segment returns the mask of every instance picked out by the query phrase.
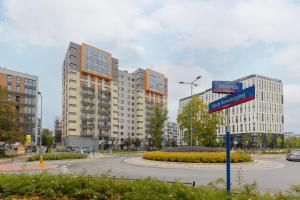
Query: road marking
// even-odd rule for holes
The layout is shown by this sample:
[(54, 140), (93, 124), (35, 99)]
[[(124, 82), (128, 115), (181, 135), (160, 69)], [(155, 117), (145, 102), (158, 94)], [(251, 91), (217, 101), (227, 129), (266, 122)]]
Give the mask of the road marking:
[(70, 172), (68, 170), (67, 166), (65, 165), (61, 167), (61, 172), (65, 174), (69, 174)]

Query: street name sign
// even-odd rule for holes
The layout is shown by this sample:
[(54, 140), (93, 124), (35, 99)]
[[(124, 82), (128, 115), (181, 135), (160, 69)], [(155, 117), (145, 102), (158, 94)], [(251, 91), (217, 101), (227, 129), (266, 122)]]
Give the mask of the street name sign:
[(243, 84), (239, 82), (229, 81), (213, 81), (212, 84), (212, 92), (215, 93), (232, 94), (241, 91), (243, 88)]
[(209, 113), (210, 113), (222, 110), (239, 104), (255, 99), (255, 86), (251, 86), (241, 91), (227, 96), (223, 98), (217, 100), (209, 104)]

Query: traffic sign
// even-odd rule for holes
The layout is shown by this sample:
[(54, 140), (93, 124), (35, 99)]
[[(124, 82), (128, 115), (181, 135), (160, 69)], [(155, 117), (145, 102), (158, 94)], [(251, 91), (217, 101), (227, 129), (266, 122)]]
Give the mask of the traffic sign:
[(162, 138), (162, 144), (165, 145), (166, 143), (166, 137), (164, 135)]
[(215, 93), (221, 93), (230, 94), (238, 92), (242, 90), (243, 88), (243, 84), (239, 82), (227, 81), (213, 81), (212, 84), (212, 92)]
[(255, 86), (251, 86), (239, 92), (232, 94), (220, 99), (213, 102), (209, 104), (209, 111), (210, 113), (225, 109), (242, 103), (255, 99)]

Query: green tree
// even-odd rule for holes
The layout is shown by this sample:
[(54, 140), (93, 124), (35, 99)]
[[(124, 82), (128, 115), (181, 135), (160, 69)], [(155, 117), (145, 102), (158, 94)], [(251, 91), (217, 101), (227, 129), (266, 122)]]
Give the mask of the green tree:
[(276, 138), (276, 147), (279, 148), (282, 146), (282, 139), (280, 135), (277, 135)]
[(0, 86), (0, 141), (6, 142), (7, 143), (24, 142), (25, 138), (24, 134), (20, 132), (18, 132), (17, 127), (16, 120), (16, 116), (15, 103), (10, 97), (9, 99), (8, 93), (6, 89)]
[(163, 129), (166, 122), (168, 118), (168, 113), (166, 109), (161, 107), (159, 104), (155, 104), (153, 108), (153, 111), (150, 117), (149, 129), (151, 136), (152, 143), (155, 147), (160, 148), (161, 148), (162, 142), (162, 136), (164, 132)]
[(266, 142), (267, 142), (266, 146), (269, 147), (270, 147), (272, 140), (272, 134), (271, 133), (267, 133), (266, 136)]
[(225, 143), (225, 141), (224, 137), (219, 137), (218, 140), (218, 146), (220, 147), (224, 147)]
[(242, 144), (244, 150), (246, 146), (247, 150), (251, 141), (251, 134), (247, 132), (248, 133), (243, 133), (242, 136)]
[(127, 147), (128, 150), (131, 146), (133, 142), (130, 136), (125, 140), (125, 144)]
[(216, 132), (218, 125), (221, 125), (223, 120), (223, 113), (221, 112), (208, 113), (208, 106), (200, 98), (196, 96), (192, 96), (192, 98), (182, 110), (180, 114), (177, 117), (177, 121), (185, 130), (184, 137), (184, 141), (190, 145), (191, 141), (190, 142), (191, 134), (190, 136), (191, 130), (191, 122), (193, 129), (193, 144), (196, 144), (196, 139), (199, 144), (207, 146), (216, 146), (216, 142), (217, 132)]
[(262, 133), (258, 133), (256, 139), (256, 144), (257, 148), (263, 149), (262, 148)]
[(54, 142), (54, 138), (52, 132), (48, 129), (43, 128), (42, 131), (42, 144), (43, 146), (47, 146), (49, 148), (53, 146)]

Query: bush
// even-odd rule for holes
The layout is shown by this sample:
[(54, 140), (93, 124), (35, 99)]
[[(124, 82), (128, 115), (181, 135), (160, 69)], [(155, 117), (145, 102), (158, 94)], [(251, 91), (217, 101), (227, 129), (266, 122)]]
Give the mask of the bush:
[[(169, 184), (150, 178), (139, 180), (128, 180), (116, 179), (108, 177), (95, 177), (82, 175), (78, 176), (62, 174), (58, 175), (50, 175), (46, 173), (40, 174), (0, 174), (0, 199), (17, 199), (13, 197), (19, 197), (19, 199), (31, 199), (32, 196), (35, 199), (82, 199), (123, 200), (223, 200), (227, 199), (226, 192), (224, 186), (220, 186), (215, 183), (211, 183), (207, 185), (194, 187), (189, 186), (179, 183)], [(247, 185), (239, 189), (233, 189), (231, 199), (238, 200), (252, 199), (255, 200), (276, 200), (291, 199), (295, 200), (300, 198), (299, 193), (297, 195), (297, 188), (293, 189), (293, 192), (285, 193), (280, 193), (272, 195), (267, 193), (263, 194), (259, 193), (255, 185)]]
[[(143, 159), (162, 161), (182, 162), (201, 163), (225, 163), (226, 161), (226, 153), (224, 152), (166, 152), (157, 151), (153, 152), (147, 152), (143, 154)], [(251, 157), (250, 155), (243, 152), (231, 152), (231, 162), (233, 163), (244, 162), (248, 162), (252, 161)]]
[(223, 152), (226, 150), (224, 149), (212, 148), (208, 147), (198, 146), (184, 146), (182, 147), (168, 147), (164, 150), (162, 151), (169, 152)]
[[(61, 152), (59, 153), (49, 153), (43, 154), (43, 159), (46, 160), (58, 160), (75, 159), (83, 159), (88, 157), (88, 155), (86, 154), (82, 154), (74, 152)], [(39, 160), (39, 155), (37, 154), (27, 158), (27, 161), (34, 161)]]

